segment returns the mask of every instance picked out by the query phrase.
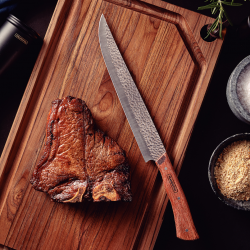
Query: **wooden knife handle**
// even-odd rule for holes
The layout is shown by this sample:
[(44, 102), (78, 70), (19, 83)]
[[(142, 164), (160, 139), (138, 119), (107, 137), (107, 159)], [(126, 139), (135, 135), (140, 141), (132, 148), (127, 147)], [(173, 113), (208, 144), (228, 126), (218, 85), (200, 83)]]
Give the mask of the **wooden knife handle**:
[(179, 182), (175, 172), (168, 156), (165, 152), (156, 163), (161, 173), (163, 181), (164, 186), (171, 203), (174, 215), (176, 230), (177, 237), (184, 240), (194, 240), (199, 238), (199, 236), (194, 225), (188, 204), (184, 193)]

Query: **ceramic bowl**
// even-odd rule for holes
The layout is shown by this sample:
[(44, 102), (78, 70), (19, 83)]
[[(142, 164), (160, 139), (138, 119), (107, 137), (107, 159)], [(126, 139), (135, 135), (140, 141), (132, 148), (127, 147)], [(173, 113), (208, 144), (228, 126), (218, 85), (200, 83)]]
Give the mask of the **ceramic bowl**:
[(250, 56), (248, 56), (245, 58), (239, 63), (231, 74), (228, 81), (227, 85), (226, 92), (227, 101), (231, 110), (238, 119), (248, 124), (250, 124), (250, 114), (242, 105), (237, 93), (237, 84), (244, 78), (249, 74), (250, 68)]
[(208, 175), (209, 181), (213, 191), (218, 198), (223, 202), (228, 205), (234, 208), (241, 210), (250, 211), (250, 200), (248, 201), (238, 201), (231, 199), (228, 198), (221, 193), (217, 185), (216, 180), (214, 174), (214, 170), (216, 162), (220, 154), (222, 153), (223, 149), (232, 143), (236, 141), (245, 140), (250, 140), (250, 133), (244, 133), (240, 134), (237, 134), (230, 137), (221, 142), (216, 148), (212, 154), (209, 163), (208, 171)]

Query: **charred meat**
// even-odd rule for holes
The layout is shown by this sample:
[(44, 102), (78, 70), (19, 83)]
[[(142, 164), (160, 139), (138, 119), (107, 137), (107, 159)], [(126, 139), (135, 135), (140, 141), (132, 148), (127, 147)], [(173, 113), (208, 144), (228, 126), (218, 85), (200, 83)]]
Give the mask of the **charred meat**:
[(84, 198), (95, 201), (131, 201), (132, 197), (130, 188), (129, 173), (129, 166), (123, 149), (112, 139), (96, 128), (90, 111), (84, 101), (80, 99), (68, 96), (62, 99), (58, 99), (52, 102), (52, 106), (47, 118), (46, 133), (46, 138), (42, 156), (38, 164), (35, 168), (31, 179), (31, 183), (36, 190), (48, 193), (53, 201), (64, 202), (81, 202)]

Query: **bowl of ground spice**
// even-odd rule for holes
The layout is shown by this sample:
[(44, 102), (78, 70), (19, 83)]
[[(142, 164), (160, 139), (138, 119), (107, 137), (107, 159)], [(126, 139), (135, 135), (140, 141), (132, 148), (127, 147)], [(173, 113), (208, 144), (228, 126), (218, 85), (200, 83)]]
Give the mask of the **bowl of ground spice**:
[(209, 162), (208, 175), (211, 186), (214, 192), (218, 198), (226, 204), (234, 208), (241, 210), (250, 210), (250, 133), (243, 133), (241, 134), (233, 135), (220, 143), (214, 151), (211, 157)]

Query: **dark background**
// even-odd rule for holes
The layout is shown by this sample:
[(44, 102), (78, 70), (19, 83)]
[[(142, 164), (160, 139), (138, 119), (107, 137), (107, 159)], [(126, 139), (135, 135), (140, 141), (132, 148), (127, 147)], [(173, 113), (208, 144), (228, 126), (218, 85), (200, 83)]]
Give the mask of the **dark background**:
[[(153, 250), (170, 249), (200, 250), (207, 249), (219, 250), (224, 249), (230, 250), (233, 249), (250, 249), (250, 212), (236, 210), (222, 203), (213, 193), (208, 180), (208, 163), (211, 155), (216, 146), (223, 140), (231, 135), (243, 132), (250, 132), (250, 127), (237, 119), (231, 111), (227, 103), (226, 96), (226, 87), (229, 76), (239, 62), (250, 54), (250, 32), (240, 33), (238, 28), (247, 16), (250, 15), (250, 1), (236, 0), (234, 1), (243, 3), (243, 7), (228, 7), (227, 10), (235, 27), (229, 27), (227, 33), (224, 43), (199, 114), (197, 118), (179, 177), (180, 182), (186, 195), (200, 239), (196, 241), (190, 242), (184, 241), (176, 238), (174, 220), (172, 210), (170, 203), (168, 204), (160, 232)], [(13, 66), (12, 70), (0, 77), (1, 92), (0, 105), (0, 152), (2, 151), (20, 102), (27, 83), (33, 68), (37, 54), (35, 51), (30, 55), (26, 56), (21, 68), (18, 64)], [(15, 9), (10, 12), (14, 14), (44, 37), (55, 7), (58, 0), (29, 1), (27, 0), (19, 0), (19, 4)], [(196, 12), (198, 7), (207, 4), (201, 0), (169, 0), (168, 2)], [(5, 13), (0, 13), (0, 25), (6, 17)], [(210, 11), (206, 10), (199, 13), (213, 17)]]

